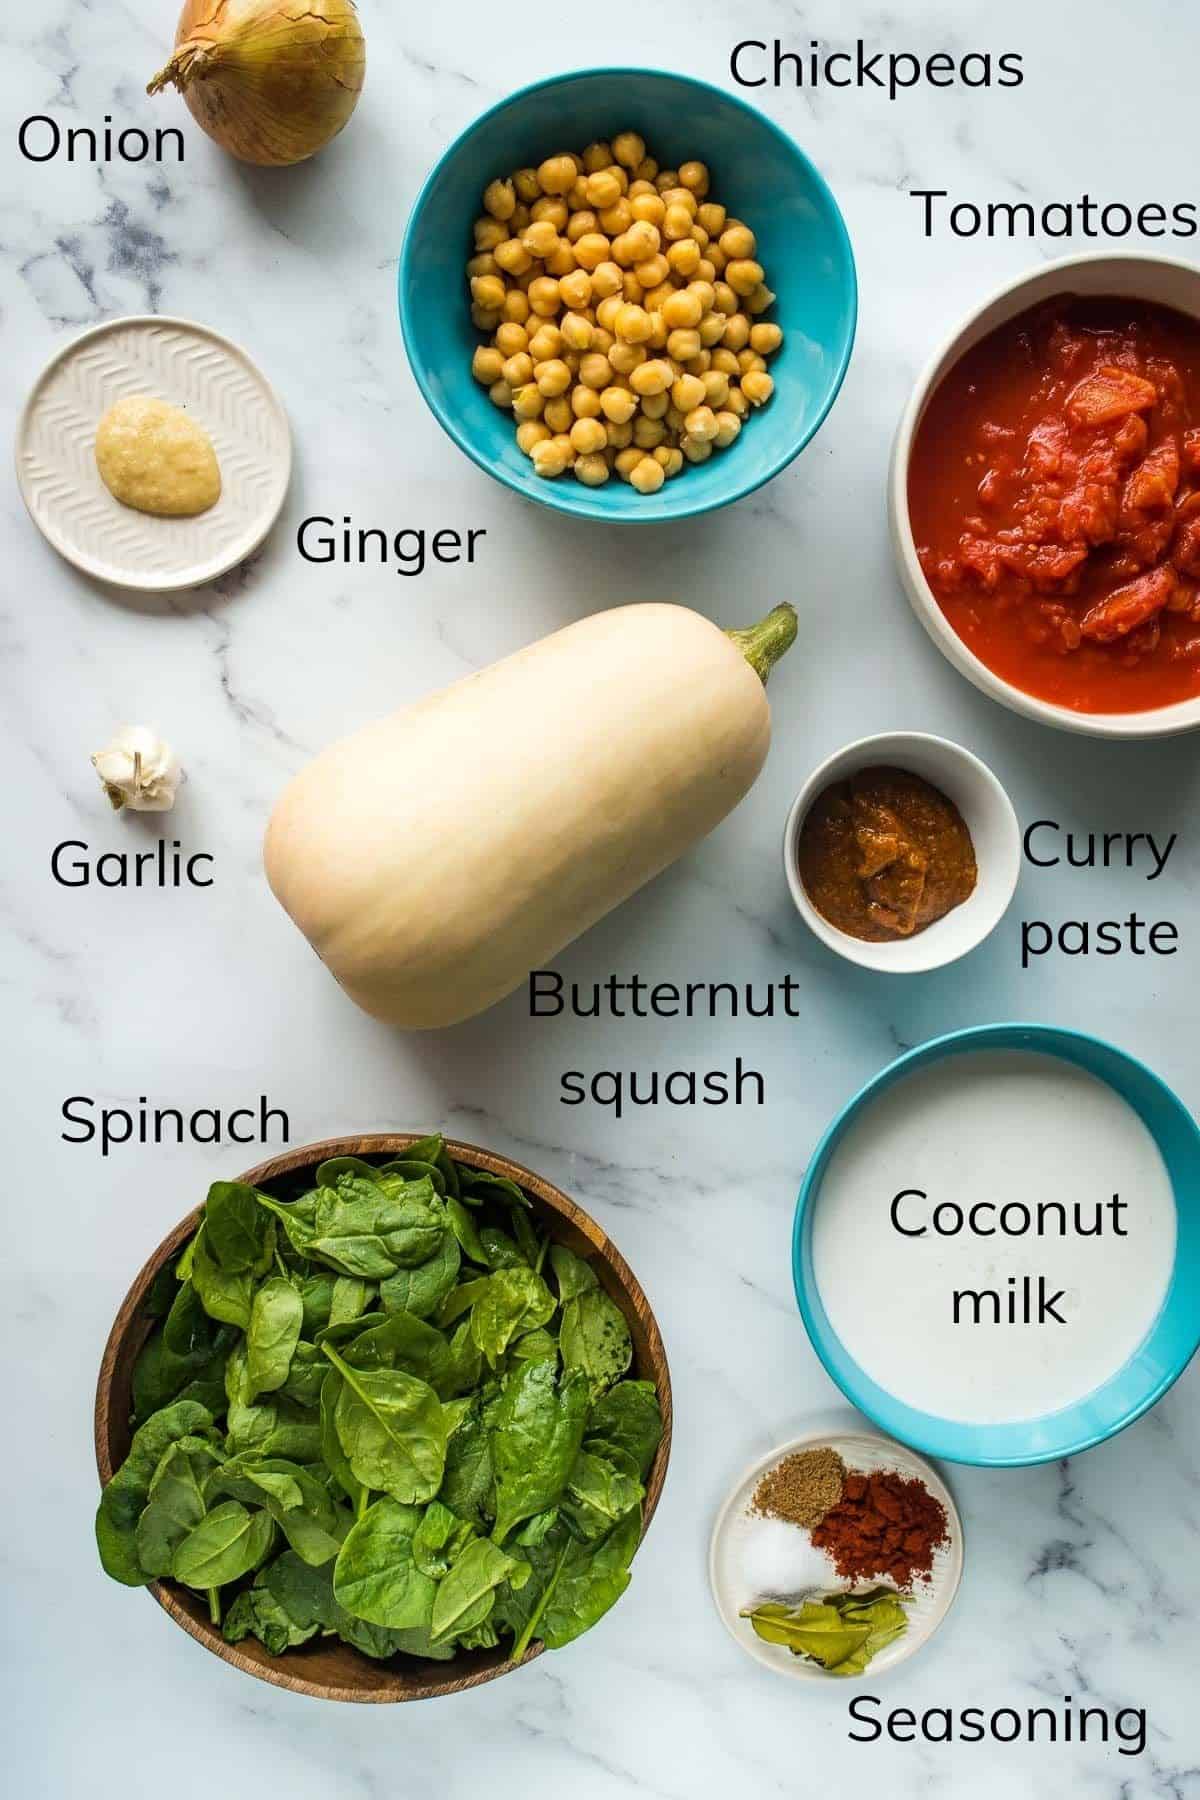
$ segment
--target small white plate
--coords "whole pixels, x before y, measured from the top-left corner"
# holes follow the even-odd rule
[[[761,1640],[740,1611],[763,1599],[790,1599],[790,1595],[749,1592],[741,1574],[748,1534],[757,1522],[748,1511],[758,1480],[785,1457],[803,1449],[826,1445],[839,1453],[850,1471],[867,1473],[880,1469],[896,1470],[905,1478],[918,1477],[946,1509],[949,1539],[933,1556],[932,1582],[917,1580],[907,1610],[908,1630],[876,1656],[864,1673],[873,1678],[908,1659],[928,1642],[945,1618],[956,1595],[963,1570],[963,1532],[961,1519],[951,1493],[932,1465],[902,1445],[876,1434],[838,1431],[811,1433],[775,1448],[745,1471],[719,1511],[710,1542],[709,1577],[714,1599],[723,1622],[738,1646],[763,1666],[795,1679],[839,1682],[863,1678],[834,1676],[784,1647]],[[861,1590],[888,1583],[872,1579],[853,1584]],[[844,1584],[831,1573],[830,1592]]]
[[[203,326],[178,318],[151,316],[127,317],[90,329],[58,352],[36,382],[19,421],[16,448],[18,482],[31,517],[53,547],[79,570],[102,581],[147,592],[163,592],[208,583],[249,557],[271,531],[283,507],[291,476],[292,448],[288,418],[273,388],[240,347]],[[214,507],[196,518],[155,518],[122,506],[103,485],[94,458],[95,431],[102,416],[118,399],[145,394],[184,409],[206,431],[214,444],[222,475],[222,495]]]

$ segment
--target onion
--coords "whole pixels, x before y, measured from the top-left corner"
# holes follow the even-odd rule
[[[365,78],[365,41],[354,0],[187,0],[178,27],[174,56],[149,85],[148,92],[155,95],[172,83],[182,94],[196,121],[216,143],[242,161],[268,166],[292,165],[314,155],[345,127],[355,109]]]

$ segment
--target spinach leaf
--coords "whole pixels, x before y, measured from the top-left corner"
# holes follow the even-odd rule
[[[634,1508],[639,1508],[645,1491],[636,1475],[592,1451],[583,1448],[577,1456],[568,1478],[563,1506],[563,1515],[577,1536],[588,1539],[600,1538],[610,1531],[615,1523]]]
[[[340,1550],[334,1572],[334,1594],[340,1605],[355,1617],[389,1629],[430,1627],[434,1605],[435,1582],[419,1569],[414,1559],[413,1537],[422,1519],[418,1509],[387,1497],[372,1504],[352,1528]]]
[[[385,1312],[404,1311],[423,1319],[432,1316],[456,1283],[461,1263],[461,1254],[458,1242],[451,1231],[443,1231],[437,1252],[425,1262],[410,1269],[402,1268],[380,1285],[380,1298]]]
[[[235,1644],[252,1635],[257,1638],[272,1655],[281,1655],[286,1650],[309,1641],[322,1627],[316,1619],[306,1625],[298,1625],[268,1588],[257,1584],[237,1594],[224,1620],[223,1635],[228,1643]]]
[[[231,1275],[246,1272],[262,1275],[270,1266],[274,1244],[274,1232],[269,1218],[265,1216],[256,1190],[244,1184],[235,1182],[216,1182],[210,1187],[204,1213],[204,1232],[206,1247],[219,1268]]]
[[[593,1396],[599,1395],[626,1372],[632,1360],[632,1344],[628,1326],[623,1314],[601,1287],[584,1289],[563,1306],[560,1336],[560,1348],[565,1367],[579,1370],[587,1377]]]
[[[329,1324],[335,1285],[341,1278],[328,1271],[319,1271],[305,1276],[300,1285],[303,1313],[302,1335],[312,1341],[318,1331]]]
[[[377,1659],[388,1658],[400,1648],[400,1635],[356,1619],[336,1600],[333,1589],[333,1564],[316,1568],[307,1565],[291,1551],[286,1551],[261,1571],[251,1592],[263,1587],[297,1630],[306,1630],[311,1626],[334,1633],[363,1653]]]
[[[189,1532],[176,1549],[173,1570],[174,1577],[189,1587],[201,1590],[216,1588],[239,1579],[257,1567],[270,1552],[275,1529],[271,1516],[265,1511],[250,1511],[239,1502],[230,1500],[215,1507]]]
[[[126,1585],[142,1585],[149,1579],[137,1559],[136,1526],[149,1497],[150,1484],[164,1455],[173,1443],[186,1437],[200,1434],[213,1425],[213,1416],[205,1407],[183,1400],[158,1411],[134,1433],[128,1457],[103,1491],[96,1517],[96,1540],[103,1568],[110,1576]]]
[[[545,1283],[531,1270],[522,1266],[498,1270],[490,1276],[485,1289],[475,1303],[472,1314],[472,1337],[494,1370],[498,1368],[509,1345],[514,1338],[545,1324],[555,1312],[555,1303]]]
[[[481,1276],[462,1283],[451,1290],[438,1310],[437,1323],[444,1328],[471,1310],[487,1289],[489,1276]]]
[[[379,1169],[374,1165],[353,1156],[343,1156],[327,1160],[318,1166],[316,1173],[316,1181],[319,1188],[337,1188],[342,1177],[349,1176],[374,1184],[378,1181]]]
[[[395,1192],[401,1184],[409,1184],[420,1181],[429,1181],[437,1193],[444,1196],[446,1189],[446,1179],[439,1167],[433,1163],[410,1156],[384,1164],[378,1172],[381,1183],[389,1192]]]
[[[449,1224],[463,1254],[472,1262],[481,1266],[487,1266],[487,1252],[482,1241],[477,1223],[461,1200],[452,1195],[447,1200],[446,1205]]]
[[[598,1279],[591,1265],[564,1245],[556,1244],[550,1248],[549,1258],[556,1281],[560,1303],[564,1305],[578,1295],[598,1285]]]
[[[494,1270],[508,1268],[527,1269],[530,1265],[515,1241],[502,1229],[488,1224],[480,1228],[479,1236],[486,1266]]]
[[[493,1431],[492,1452],[496,1475],[496,1511],[493,1538],[499,1545],[522,1520],[559,1503],[582,1440],[588,1402],[587,1382],[573,1373],[558,1382],[555,1365],[547,1359],[521,1365],[506,1377]]]
[[[469,1521],[458,1517],[449,1507],[436,1500],[428,1505],[413,1536],[413,1555],[417,1566],[425,1575],[439,1581],[448,1571],[451,1565],[474,1535],[474,1529]]]
[[[355,1477],[366,1490],[381,1490],[403,1504],[423,1503],[436,1495],[442,1482],[446,1453],[446,1427],[441,1405],[432,1388],[426,1382],[399,1370],[358,1370],[349,1366],[328,1344],[322,1349],[343,1379],[334,1414],[337,1435]]]
[[[216,1320],[233,1325],[244,1331],[248,1326],[255,1277],[249,1268],[233,1272],[226,1271],[216,1260],[209,1249],[207,1220],[197,1234],[192,1262],[191,1282],[206,1312]]]
[[[590,1628],[616,1603],[630,1582],[630,1566],[641,1539],[640,1512],[630,1512],[599,1545],[572,1541],[566,1552],[540,1619],[539,1632],[548,1649],[560,1648]]]
[[[511,1358],[512,1362],[544,1360],[542,1359],[558,1360],[558,1341],[546,1330],[539,1328],[525,1334],[517,1339],[511,1347]]]
[[[298,1289],[285,1277],[276,1276],[263,1281],[254,1294],[246,1337],[248,1387],[251,1395],[280,1389],[287,1380],[294,1351],[299,1340],[303,1321],[303,1302]]]
[[[356,1277],[338,1276],[334,1282],[327,1324],[338,1325],[355,1320],[366,1311],[376,1291],[372,1285]]]
[[[450,1347],[442,1333],[426,1322],[404,1312],[395,1312],[358,1334],[341,1348],[341,1353],[351,1367],[365,1369],[399,1369],[428,1383],[441,1398],[449,1398]]]
[[[492,1610],[499,1585],[516,1575],[521,1565],[487,1539],[475,1538],[467,1545],[437,1587],[432,1607],[432,1630],[435,1640],[445,1640],[477,1629]]]
[[[138,1563],[147,1576],[159,1578],[171,1575],[177,1547],[206,1513],[205,1480],[220,1463],[220,1453],[206,1440],[190,1436],[179,1439],[165,1452],[151,1482],[147,1503],[136,1524],[136,1551]]]
[[[328,1364],[317,1346],[301,1341],[296,1346],[286,1381],[278,1391],[280,1396],[294,1402],[301,1408],[310,1409],[318,1406],[324,1381],[328,1372]]]
[[[645,1480],[653,1463],[662,1434],[662,1420],[656,1391],[653,1382],[641,1380],[625,1380],[595,1400],[588,1416],[586,1438],[589,1444],[593,1438],[603,1440],[624,1450],[634,1460],[640,1479]]]
[[[483,1420],[481,1405],[476,1397],[449,1440],[440,1499],[456,1514],[480,1528],[485,1524],[485,1510],[493,1487],[494,1475],[490,1434]]]
[[[341,1378],[334,1369],[329,1368],[322,1389],[320,1403],[320,1424],[322,1453],[325,1465],[336,1483],[358,1512],[365,1490],[354,1475],[340,1441],[336,1426],[336,1407],[341,1391]]]
[[[337,1557],[345,1527],[327,1487],[307,1468],[284,1459],[248,1455],[228,1462],[212,1476],[207,1487],[210,1495],[223,1493],[242,1502],[265,1507],[282,1530],[291,1548],[307,1563],[318,1566]]]

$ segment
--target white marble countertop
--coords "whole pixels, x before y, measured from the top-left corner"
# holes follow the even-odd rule
[[[491,484],[440,433],[408,375],[395,317],[393,274],[409,200],[449,136],[506,91],[554,68],[634,58],[725,81],[730,44],[747,33],[805,43],[835,18],[765,0],[749,26],[729,0],[667,0],[636,15],[510,12],[463,0],[426,11],[365,0],[369,89],[350,131],[317,163],[282,176],[237,168],[191,129],[185,170],[25,163],[16,152],[16,126],[32,110],[74,121],[184,122],[183,106],[142,96],[175,23],[173,0],[44,0],[1,21],[0,403],[10,424],[43,360],[74,331],[111,316],[156,309],[201,319],[245,344],[279,386],[297,431],[298,473],[285,521],[255,566],[213,589],[145,605],[98,590],[61,563],[30,526],[11,478],[0,495],[6,1069],[9,1126],[0,1335],[6,1358],[5,1682],[13,1791],[47,1797],[288,1793],[294,1800],[436,1793],[450,1800],[568,1791],[584,1800],[772,1794],[1162,1797],[1200,1795],[1195,1672],[1200,1626],[1200,1368],[1122,1438],[1071,1463],[1019,1472],[949,1471],[967,1532],[967,1577],[949,1623],[923,1655],[877,1686],[887,1706],[1022,1707],[1074,1699],[1149,1711],[1146,1753],[1121,1757],[1112,1745],[861,1745],[847,1741],[847,1689],[794,1689],[738,1655],[711,1606],[704,1567],[710,1519],[742,1465],[838,1399],[810,1350],[789,1287],[788,1226],[805,1159],[834,1109],[901,1048],[958,1025],[1023,1016],[1099,1030],[1148,1060],[1193,1104],[1200,1089],[1195,999],[1200,781],[1193,740],[1120,747],[1045,732],[982,698],[937,656],[904,604],[887,545],[882,485],[890,432],[916,369],[942,332],[990,285],[1066,245],[921,239],[911,187],[947,187],[963,198],[1195,199],[1194,72],[1200,27],[1178,0],[910,4],[837,7],[837,34],[899,49],[1023,51],[1028,80],[1019,94],[758,94],[830,178],[855,242],[863,296],[858,345],[842,397],[815,444],[785,475],[733,511],[651,533],[583,532]],[[229,1150],[71,1147],[60,1142],[62,1100],[227,1106],[264,1093],[290,1113],[295,1143],[350,1130],[436,1124],[524,1159],[578,1196],[607,1226],[645,1283],[671,1352],[678,1425],[667,1491],[628,1595],[601,1628],[567,1652],[457,1700],[401,1709],[322,1706],[247,1680],[197,1648],[146,1599],[105,1582],[93,1550],[92,1385],[106,1331],[131,1276],[164,1232],[232,1162]],[[801,643],[772,685],[776,743],[755,794],[714,838],[564,954],[570,977],[799,979],[805,1019],[732,1025],[531,1023],[521,996],[459,1030],[406,1039],[356,1013],[283,921],[259,873],[260,833],[274,794],[308,754],[348,728],[620,596],[692,600],[725,624],[787,596],[801,608]],[[986,947],[956,967],[916,980],[870,977],[825,953],[791,911],[777,855],[786,806],[814,761],[864,730],[916,726],[970,743],[1003,777],[1024,820],[1182,834],[1169,875],[1148,891],[1136,873],[1026,872],[1012,914]],[[49,853],[64,837],[128,849],[140,830],[107,814],[86,758],[121,720],[157,722],[178,744],[191,778],[170,828],[219,860],[210,893],[68,892],[50,881]],[[621,1122],[555,1100],[562,1068],[722,1066],[740,1052],[767,1076],[766,1108],[634,1111]],[[302,567],[294,527],[313,510],[381,524],[488,528],[486,563],[423,576]],[[1180,925],[1178,958],[1018,962],[1019,917],[1116,916],[1133,908]]]

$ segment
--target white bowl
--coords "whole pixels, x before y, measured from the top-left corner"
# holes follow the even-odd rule
[[[1018,819],[1006,791],[991,770],[970,751],[943,738],[917,732],[896,732],[867,737],[853,742],[821,763],[805,782],[788,814],[783,843],[784,869],[794,903],[805,922],[821,941],[851,962],[887,973],[919,973],[949,964],[975,948],[994,930],[1010,904],[1020,871],[1021,841]],[[978,871],[977,885],[967,900],[927,928],[910,937],[882,943],[863,941],[833,926],[815,907],[802,883],[797,858],[798,833],[813,802],[827,786],[869,766],[895,766],[922,777],[954,802],[966,823],[974,845]]]
[[[889,523],[893,545],[903,583],[918,618],[945,657],[980,690],[1023,716],[1078,733],[1111,738],[1155,738],[1200,728],[1200,697],[1145,711],[1125,713],[1083,713],[1032,696],[1003,679],[978,658],[952,628],[938,604],[919,563],[909,517],[907,494],[910,450],[930,396],[954,364],[989,332],[1036,304],[1065,293],[1093,296],[1116,295],[1167,305],[1200,320],[1200,270],[1180,262],[1150,256],[1103,254],[1057,260],[1000,288],[938,349],[919,377],[899,423],[893,447],[888,486]]]

